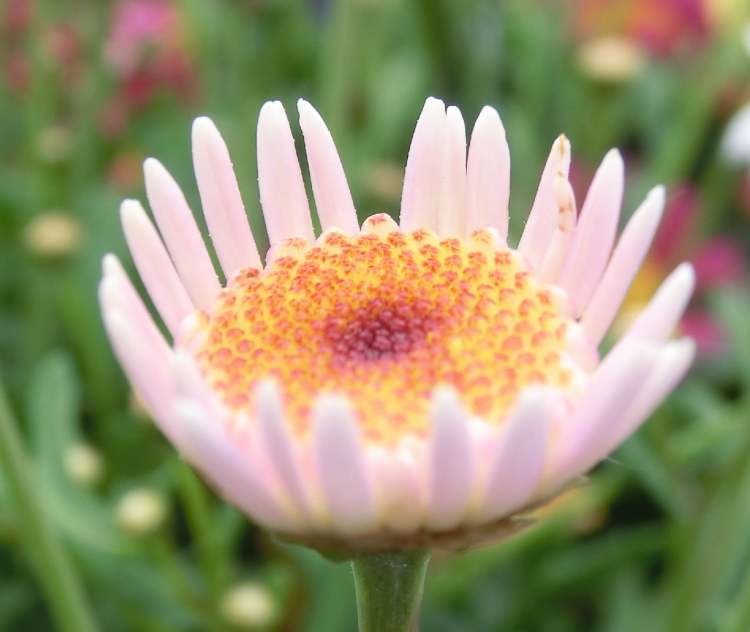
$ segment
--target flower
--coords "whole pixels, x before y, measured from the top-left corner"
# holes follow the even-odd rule
[[[631,317],[639,313],[654,290],[677,262],[684,259],[690,260],[694,266],[696,277],[696,299],[701,299],[716,289],[742,283],[746,278],[745,259],[741,250],[728,236],[720,235],[706,238],[699,234],[697,223],[701,207],[697,192],[688,185],[684,185],[673,194],[667,204],[662,224],[655,237],[651,252],[633,283],[624,303],[616,329],[625,329]],[[696,341],[700,355],[710,356],[722,352],[725,347],[725,336],[721,325],[701,304],[689,306],[679,326],[680,331]]]
[[[117,94],[105,107],[100,116],[100,127],[107,135],[116,136],[125,127],[132,113],[146,107],[159,91],[167,91],[187,102],[196,95],[197,78],[192,57],[188,49],[182,15],[171,0],[120,0],[113,6],[111,27],[105,46],[105,59],[118,80]]]
[[[163,432],[220,493],[258,522],[284,536],[320,548],[352,552],[464,546],[520,528],[518,515],[558,493],[605,457],[641,423],[685,374],[695,352],[691,340],[668,341],[691,295],[695,278],[689,264],[678,266],[609,354],[600,360],[597,350],[648,248],[661,215],[665,190],[655,187],[631,219],[613,251],[624,182],[624,164],[617,150],[609,151],[596,173],[578,219],[569,181],[570,144],[563,135],[554,142],[519,247],[507,245],[510,158],[504,129],[496,110],[485,106],[476,121],[468,149],[460,110],[429,97],[418,120],[406,166],[399,225],[385,214],[372,215],[359,227],[352,197],[331,135],[317,112],[303,99],[298,104],[315,202],[323,233],[316,239],[290,125],[280,102],[267,102],[260,111],[257,134],[260,197],[271,246],[263,264],[253,240],[226,145],[210,119],[196,119],[192,133],[194,166],[207,225],[227,284],[220,283],[189,207],[177,183],[155,158],[144,163],[147,192],[161,237],[138,202],[126,199],[121,208],[122,225],[135,265],[174,342],[166,342],[115,256],[105,257],[100,299],[105,325],[122,366]]]
[[[747,167],[750,166],[750,102],[739,109],[732,117],[728,123],[724,132],[721,143],[721,150],[724,157],[728,162],[735,165]]]
[[[702,0],[579,0],[575,4],[574,19],[575,29],[579,35],[586,38],[605,34],[626,36],[640,43],[643,49],[654,55],[667,56],[689,49],[695,48],[707,40],[712,27],[709,9]]]

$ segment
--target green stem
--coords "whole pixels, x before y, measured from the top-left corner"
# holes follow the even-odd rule
[[[321,106],[332,133],[338,143],[347,142],[347,135],[349,118],[348,111],[356,84],[352,60],[356,58],[358,41],[358,24],[356,7],[353,0],[335,0],[332,4],[326,41],[326,45],[321,52],[319,73]]]
[[[415,551],[375,554],[358,557],[352,560],[360,632],[412,632],[418,630],[418,617],[426,572],[431,552],[424,550]]]
[[[186,464],[179,463],[179,479],[180,493],[185,506],[187,518],[196,546],[197,555],[202,571],[209,586],[212,600],[215,604],[219,597],[223,586],[224,570],[220,553],[217,549],[217,541],[211,525],[211,510],[205,489],[202,484]]]
[[[3,388],[0,383],[0,463],[13,493],[20,524],[25,525],[19,532],[49,606],[57,629],[66,632],[93,632],[98,629],[87,605],[80,582],[68,557],[45,515],[41,497],[39,484],[29,463]]]

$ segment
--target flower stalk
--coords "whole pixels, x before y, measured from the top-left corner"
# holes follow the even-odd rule
[[[24,527],[19,531],[43,592],[50,607],[50,611],[58,629],[63,632],[95,632],[98,628],[95,623],[74,568],[45,514],[39,491],[40,487],[22,444],[17,424],[12,414],[3,387],[0,383],[0,468],[7,479],[14,496],[19,522]]]
[[[360,632],[415,632],[418,628],[418,618],[427,568],[431,555],[429,550],[411,551],[363,555],[352,560]]]

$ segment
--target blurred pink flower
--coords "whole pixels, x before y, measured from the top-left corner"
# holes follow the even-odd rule
[[[707,8],[703,0],[578,0],[574,5],[574,27],[578,36],[586,39],[602,35],[616,34],[631,37],[650,53],[659,56],[670,55],[696,47],[706,40],[710,32],[710,21]]]
[[[112,18],[112,26],[106,46],[105,53],[110,64],[123,73],[133,72],[141,63],[144,54],[148,54],[150,48],[157,52],[166,46],[179,48],[181,39],[179,15],[168,0],[121,0],[114,8]]]
[[[14,94],[22,94],[28,86],[30,65],[29,50],[30,27],[35,5],[31,0],[10,0],[5,4],[0,27],[0,56],[3,60],[3,72],[6,83]],[[45,57],[45,62],[65,84],[69,85],[78,79],[82,65],[81,44],[79,35],[72,24],[60,21],[43,24],[40,34],[41,49]]]
[[[191,100],[196,92],[197,80],[192,58],[187,46],[182,16],[174,3],[168,0],[121,0],[113,7],[111,28],[105,48],[105,57],[119,80],[118,92],[100,115],[100,126],[103,132],[111,137],[117,135],[124,129],[133,111],[145,108],[159,91],[165,90],[184,100]]]

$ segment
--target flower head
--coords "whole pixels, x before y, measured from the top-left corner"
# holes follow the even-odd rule
[[[145,162],[146,187],[159,233],[137,201],[124,201],[121,211],[124,232],[138,271],[173,340],[166,342],[116,258],[106,256],[100,296],[107,331],[127,375],[165,434],[223,496],[270,529],[317,546],[353,550],[392,550],[427,545],[459,546],[517,529],[515,516],[555,494],[602,459],[634,430],[683,376],[693,357],[692,341],[668,341],[692,292],[694,278],[689,264],[678,267],[608,355],[602,360],[596,352],[649,246],[661,216],[665,192],[657,186],[635,212],[614,249],[624,178],[622,158],[614,149],[605,156],[579,213],[568,178],[571,145],[563,135],[554,142],[519,247],[508,246],[509,150],[501,120],[494,109],[485,107],[476,121],[468,148],[460,110],[429,98],[417,123],[406,166],[399,224],[383,213],[372,215],[359,227],[352,197],[330,133],[316,111],[303,100],[298,105],[321,234],[316,238],[290,125],[280,102],[264,104],[258,122],[258,169],[260,196],[271,246],[263,263],[253,239],[225,144],[209,119],[196,119],[192,132],[194,165],[204,213],[226,284],[220,282],[183,193],[162,165],[152,158]]]

